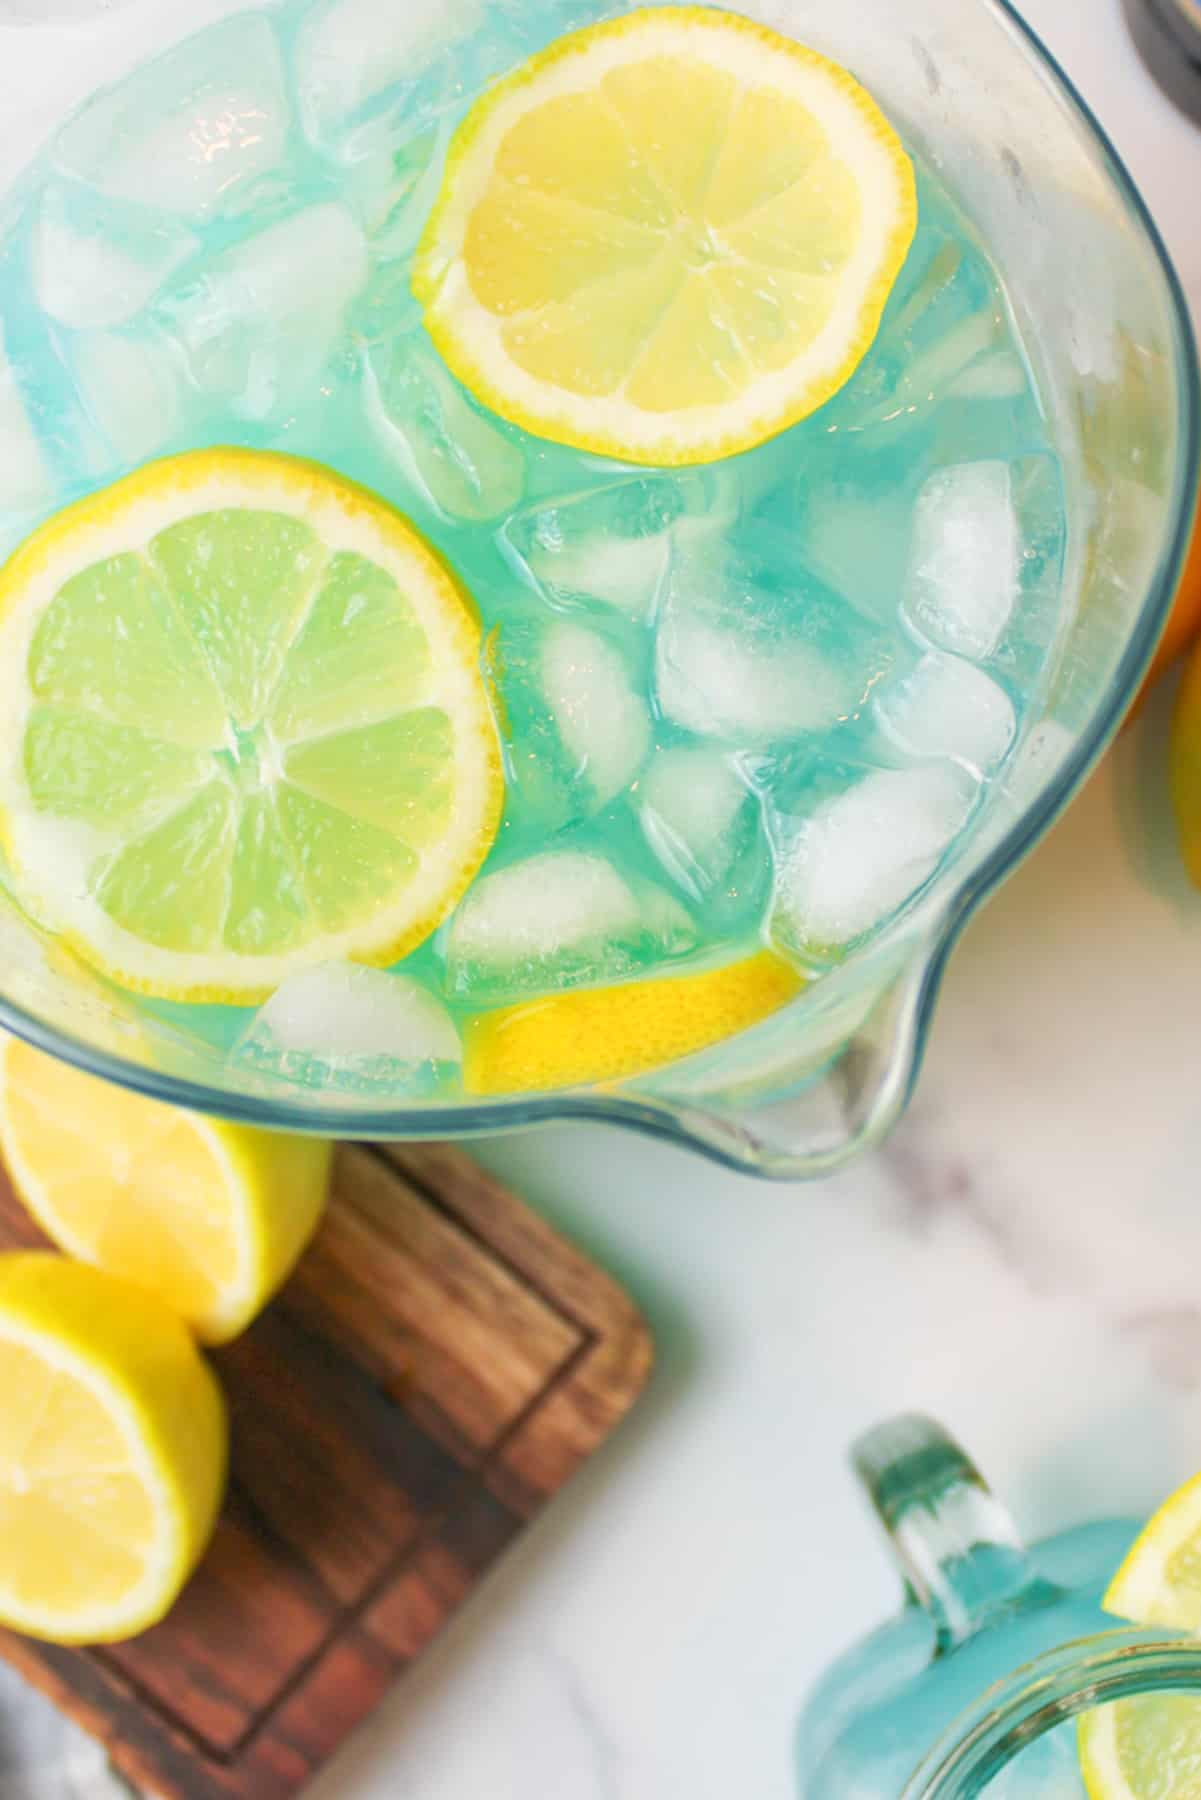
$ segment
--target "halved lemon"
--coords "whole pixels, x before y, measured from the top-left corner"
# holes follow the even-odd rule
[[[111,978],[140,991],[182,999],[248,1002],[266,996],[295,968],[339,957],[387,965],[440,925],[469,883],[495,836],[504,792],[500,753],[479,666],[480,624],[467,594],[410,523],[375,496],[318,465],[282,455],[218,448],[159,461],[65,510],[33,534],[0,572],[0,831],[27,910]]]
[[[465,1033],[464,1083],[469,1093],[498,1094],[555,1089],[620,1079],[668,1065],[751,1027],[792,1000],[805,984],[800,974],[778,956],[766,951],[715,968],[553,995],[476,1016]]]
[[[0,1040],[0,1148],[20,1197],[45,1233],[70,1254],[142,1285],[189,1322],[205,1342],[224,1342],[242,1330],[284,1281],[320,1220],[328,1186],[331,1146],[320,1139],[277,1134],[195,1115],[109,1085],[12,1038]]]
[[[509,420],[562,443],[640,463],[688,464],[744,451],[816,410],[844,384],[869,348],[916,229],[917,205],[913,166],[881,109],[845,69],[791,40],[735,14],[696,5],[641,10],[567,35],[488,91],[467,116],[453,141],[441,192],[418,251],[413,282],[429,331],[450,367],[477,396]]]
[[[1170,1795],[1182,1800],[1201,1791],[1201,1694],[1161,1693],[1115,1702],[1083,1715],[1077,1725],[1081,1767],[1090,1800],[1160,1800]],[[1137,1539],[1104,1596],[1105,1610],[1128,1622],[1201,1634],[1201,1480],[1200,1476],[1177,1491],[1152,1518]]]
[[[227,1463],[227,1420],[219,1388],[184,1324],[154,1297],[119,1278],[50,1253],[24,1252],[0,1256],[0,1597],[0,1621],[20,1631],[61,1642],[99,1642],[126,1638],[156,1622],[169,1609],[205,1547],[217,1515]]]

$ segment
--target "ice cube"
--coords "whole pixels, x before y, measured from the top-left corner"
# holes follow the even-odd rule
[[[983,360],[995,355],[1000,339],[1000,330],[996,312],[986,309],[972,314],[957,323],[920,354],[908,358],[895,389],[884,402],[880,417],[891,422],[900,414],[918,412],[945,394]],[[866,415],[860,422],[864,427],[874,420]]]
[[[503,544],[511,559],[553,602],[563,605],[602,602],[640,620],[651,615],[665,586],[677,534],[683,526],[711,518],[731,501],[712,475],[693,471],[675,475],[647,475],[541,503],[515,516],[503,529]]]
[[[893,628],[901,597],[906,560],[912,532],[912,498],[899,489],[881,491],[881,483],[857,479],[845,472],[816,478],[812,468],[803,466],[796,487],[796,558],[860,612]]]
[[[396,457],[409,481],[442,516],[451,520],[483,521],[510,511],[520,500],[525,482],[525,464],[520,446],[493,422],[467,395],[420,333],[374,346],[368,372],[368,406],[381,444]]]
[[[32,229],[30,253],[35,293],[44,311],[57,322],[74,330],[107,329],[130,321],[148,303],[174,269],[196,251],[199,241],[187,228],[172,221],[149,222],[136,216],[122,219],[110,212],[107,217],[97,213],[96,195],[60,187],[51,187],[43,198]]]
[[[219,24],[148,63],[114,87],[102,90],[65,124],[53,147],[58,168],[108,195],[199,222],[252,205],[258,183],[282,163],[290,128],[281,57],[273,28],[263,13],[245,12]]]
[[[414,249],[440,187],[451,126],[450,115],[444,110],[416,130],[407,105],[369,121],[351,134],[341,152],[346,196],[369,241],[373,255],[378,261],[407,255]]]
[[[764,857],[751,855],[762,848],[759,839],[760,805],[733,758],[714,748],[702,745],[665,748],[655,754],[637,786],[640,826],[659,863],[698,900],[723,887],[758,890]]]
[[[381,361],[399,335],[410,334],[420,328],[420,312],[411,290],[409,261],[402,257],[374,261],[366,286],[353,308],[350,323],[350,333],[363,371],[364,399],[369,421],[373,424],[377,437],[385,436],[376,378],[370,368],[370,353],[378,347]],[[402,465],[406,481],[424,490],[424,484],[417,483],[412,457],[403,444],[397,444],[393,428],[389,425],[386,432],[387,447]]]
[[[603,807],[632,781],[650,746],[649,709],[634,689],[626,664],[614,646],[599,634],[573,622],[564,620],[551,623],[544,633],[541,661],[543,688],[562,744],[581,776],[589,782],[597,805]]]
[[[734,759],[714,749],[700,746],[671,748],[657,753],[639,785],[641,810],[648,837],[666,835],[676,841],[691,862],[710,863],[729,836],[738,816],[752,797]]]
[[[182,371],[170,346],[153,334],[99,333],[81,335],[72,347],[75,372],[82,400],[91,419],[104,436],[120,464],[133,464],[144,460],[162,448],[180,428],[184,411]]]
[[[817,804],[809,816],[776,822],[780,851],[775,926],[782,936],[802,951],[821,956],[849,943],[884,921],[923,887],[969,816],[978,787],[965,772],[952,764],[932,764],[906,770],[875,770],[844,791]]]
[[[0,324],[0,511],[30,511],[46,505],[53,496],[54,480],[45,451],[32,422],[28,405],[20,384],[17,370],[6,354],[3,326]]]
[[[583,819],[605,807],[633,780],[646,757],[651,738],[649,705],[636,690],[627,658],[612,640],[568,618],[511,620],[501,627],[490,648],[490,664],[513,749],[513,780],[521,799],[552,829]]]
[[[1021,549],[1009,464],[994,460],[962,464],[936,472],[926,481],[917,500],[904,603],[908,623],[933,645],[965,656],[984,660],[995,651],[1012,613],[1019,591]]]
[[[991,455],[998,442],[1014,436],[1022,426],[1012,410],[1032,388],[1022,360],[1005,346],[1003,316],[995,304],[958,322],[924,351],[901,356],[899,361],[870,359],[863,389],[834,402],[833,428],[852,437],[868,433],[873,446],[894,445],[911,430],[924,425],[942,438],[952,437],[962,457]],[[959,409],[950,424],[952,406]]]
[[[544,851],[478,879],[454,917],[446,934],[447,988],[455,998],[496,1001],[529,997],[550,990],[617,980],[664,959],[685,954],[697,944],[697,933],[685,910],[662,889],[626,877],[600,852],[572,849]]]
[[[949,757],[963,761],[978,774],[987,774],[1004,758],[1016,736],[1016,716],[1012,702],[1003,688],[969,660],[939,652],[930,652],[902,679],[882,686],[875,700],[876,717],[885,735],[906,755],[920,758]]]
[[[890,440],[925,419],[948,398],[1015,399],[1028,386],[1020,362],[1005,353],[1005,304],[975,260],[965,257],[961,245],[934,232],[932,249],[924,263],[912,256],[894,292],[872,355],[832,403],[828,421],[839,432],[861,433],[885,430]],[[1006,355],[1009,378],[1017,371],[1016,387],[1004,380],[997,359]]]
[[[945,237],[932,239],[928,256],[921,262],[915,250],[902,271],[890,300],[880,332],[880,347],[906,354],[915,348],[915,333],[939,341],[946,336],[946,318],[955,306],[969,273],[961,244]]]
[[[236,243],[206,266],[196,279],[156,307],[155,316],[182,347],[192,381],[201,392],[249,419],[266,421],[316,389],[345,325],[348,308],[365,283],[369,263],[362,230],[347,208],[333,201],[311,205]]]
[[[660,618],[656,649],[656,685],[663,715],[697,735],[726,739],[742,747],[761,746],[809,732],[822,732],[858,714],[891,657],[886,641],[837,596],[803,571],[789,572],[783,587],[763,562],[716,548],[707,553],[674,558]]]
[[[1008,351],[995,351],[977,359],[954,380],[948,391],[955,398],[991,399],[1000,400],[1017,398],[1026,391],[1028,384],[1026,373],[1018,357]]]
[[[252,1019],[233,1050],[234,1062],[283,1079],[319,1088],[409,1095],[433,1091],[462,1063],[459,1033],[449,1013],[437,998],[413,978],[345,962],[329,962],[289,977]]]
[[[308,11],[296,36],[296,90],[305,131],[315,142],[326,141],[392,84],[415,82],[441,58],[485,24],[485,0],[445,0],[436,8],[406,0],[404,4],[388,6],[379,0],[323,0]]]

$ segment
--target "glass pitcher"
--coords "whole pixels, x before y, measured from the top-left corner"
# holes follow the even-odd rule
[[[837,58],[861,78],[957,194],[1000,266],[1037,375],[1064,471],[1069,528],[1059,632],[1023,745],[995,789],[985,819],[916,904],[773,1019],[715,1049],[652,1075],[614,1085],[482,1103],[336,1095],[299,1089],[234,1067],[168,1007],[146,1008],[82,974],[14,912],[0,914],[0,1024],[80,1066],[171,1101],[272,1126],[357,1137],[451,1137],[568,1118],[605,1118],[679,1141],[746,1170],[795,1178],[823,1175],[882,1137],[899,1115],[914,1084],[946,957],[971,911],[1044,834],[1106,745],[1146,669],[1174,590],[1192,517],[1198,468],[1198,378],[1187,310],[1159,236],[1121,163],[1065,76],[1004,0],[876,0],[839,8],[823,0],[737,0],[740,10]],[[59,32],[6,31],[0,82],[0,181],[7,181],[98,72],[112,77],[230,6],[226,0],[199,0],[191,6],[129,5],[72,28],[77,56],[63,60]]]
[[[1036,1800],[1044,1791],[1060,1800],[1083,1796],[1074,1733],[1063,1733],[1036,1753],[1027,1747],[1097,1700],[1120,1699],[1141,1690],[1182,1686],[1201,1693],[1201,1645],[1162,1632],[1123,1631],[1100,1603],[1139,1526],[1132,1520],[1094,1523],[1024,1548],[1009,1517],[963,1449],[935,1421],[903,1416],[868,1433],[852,1452],[856,1473],[882,1522],[905,1585],[905,1609],[835,1664],[809,1700],[798,1734],[798,1792],[803,1800],[961,1800],[983,1793],[995,1800]],[[999,1778],[1012,1765],[1011,1786]]]

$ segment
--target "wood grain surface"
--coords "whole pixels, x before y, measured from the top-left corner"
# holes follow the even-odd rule
[[[233,1439],[231,1486],[212,1548],[169,1618],[136,1641],[93,1651],[58,1649],[0,1631],[0,1654],[108,1746],[115,1765],[134,1783],[169,1800],[282,1800],[297,1793],[426,1646],[517,1534],[622,1419],[647,1380],[653,1350],[643,1320],[618,1286],[461,1152],[445,1145],[340,1148],[330,1208],[319,1234],[283,1293],[243,1337],[214,1356],[231,1408]],[[44,1242],[0,1174],[0,1249]]]

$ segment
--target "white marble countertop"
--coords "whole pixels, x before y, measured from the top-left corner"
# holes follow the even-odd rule
[[[1165,736],[1170,695],[1163,687],[1050,838],[978,919],[953,959],[916,1104],[886,1151],[825,1185],[769,1188],[613,1131],[577,1128],[486,1145],[483,1158],[628,1282],[658,1330],[659,1373],[643,1409],[556,1505],[319,1786],[314,1800],[530,1800],[794,1800],[791,1735],[804,1691],[835,1654],[898,1604],[898,1588],[843,1460],[853,1435],[898,1408],[931,1410],[964,1437],[1030,1537],[1108,1514],[1143,1514],[1201,1465],[1201,897],[1187,886],[1175,854],[1167,805]],[[1026,0],[1025,11],[1098,112],[1155,209],[1201,318],[1201,135],[1164,101],[1132,50],[1117,0]]]
[[[312,1792],[316,1800],[792,1800],[791,1735],[805,1689],[835,1654],[897,1604],[897,1586],[844,1466],[845,1447],[859,1430],[900,1407],[933,1410],[966,1439],[1030,1537],[1106,1513],[1142,1513],[1201,1464],[1201,896],[1187,888],[1172,846],[1165,782],[1166,693],[1162,690],[1055,832],[979,919],[954,957],[915,1108],[887,1150],[839,1179],[809,1188],[763,1186],[613,1130],[572,1128],[483,1146],[483,1158],[626,1281],[648,1311],[659,1339],[658,1375],[640,1411],[540,1522]],[[1145,188],[1201,315],[1201,136],[1164,101],[1133,54],[1116,0],[1026,0],[1025,11],[1086,94]],[[229,5],[133,0],[112,23],[115,62],[139,16],[160,5],[208,17]],[[39,136],[36,103],[0,67],[0,112],[18,104]],[[92,57],[62,77],[82,93],[100,72]]]

